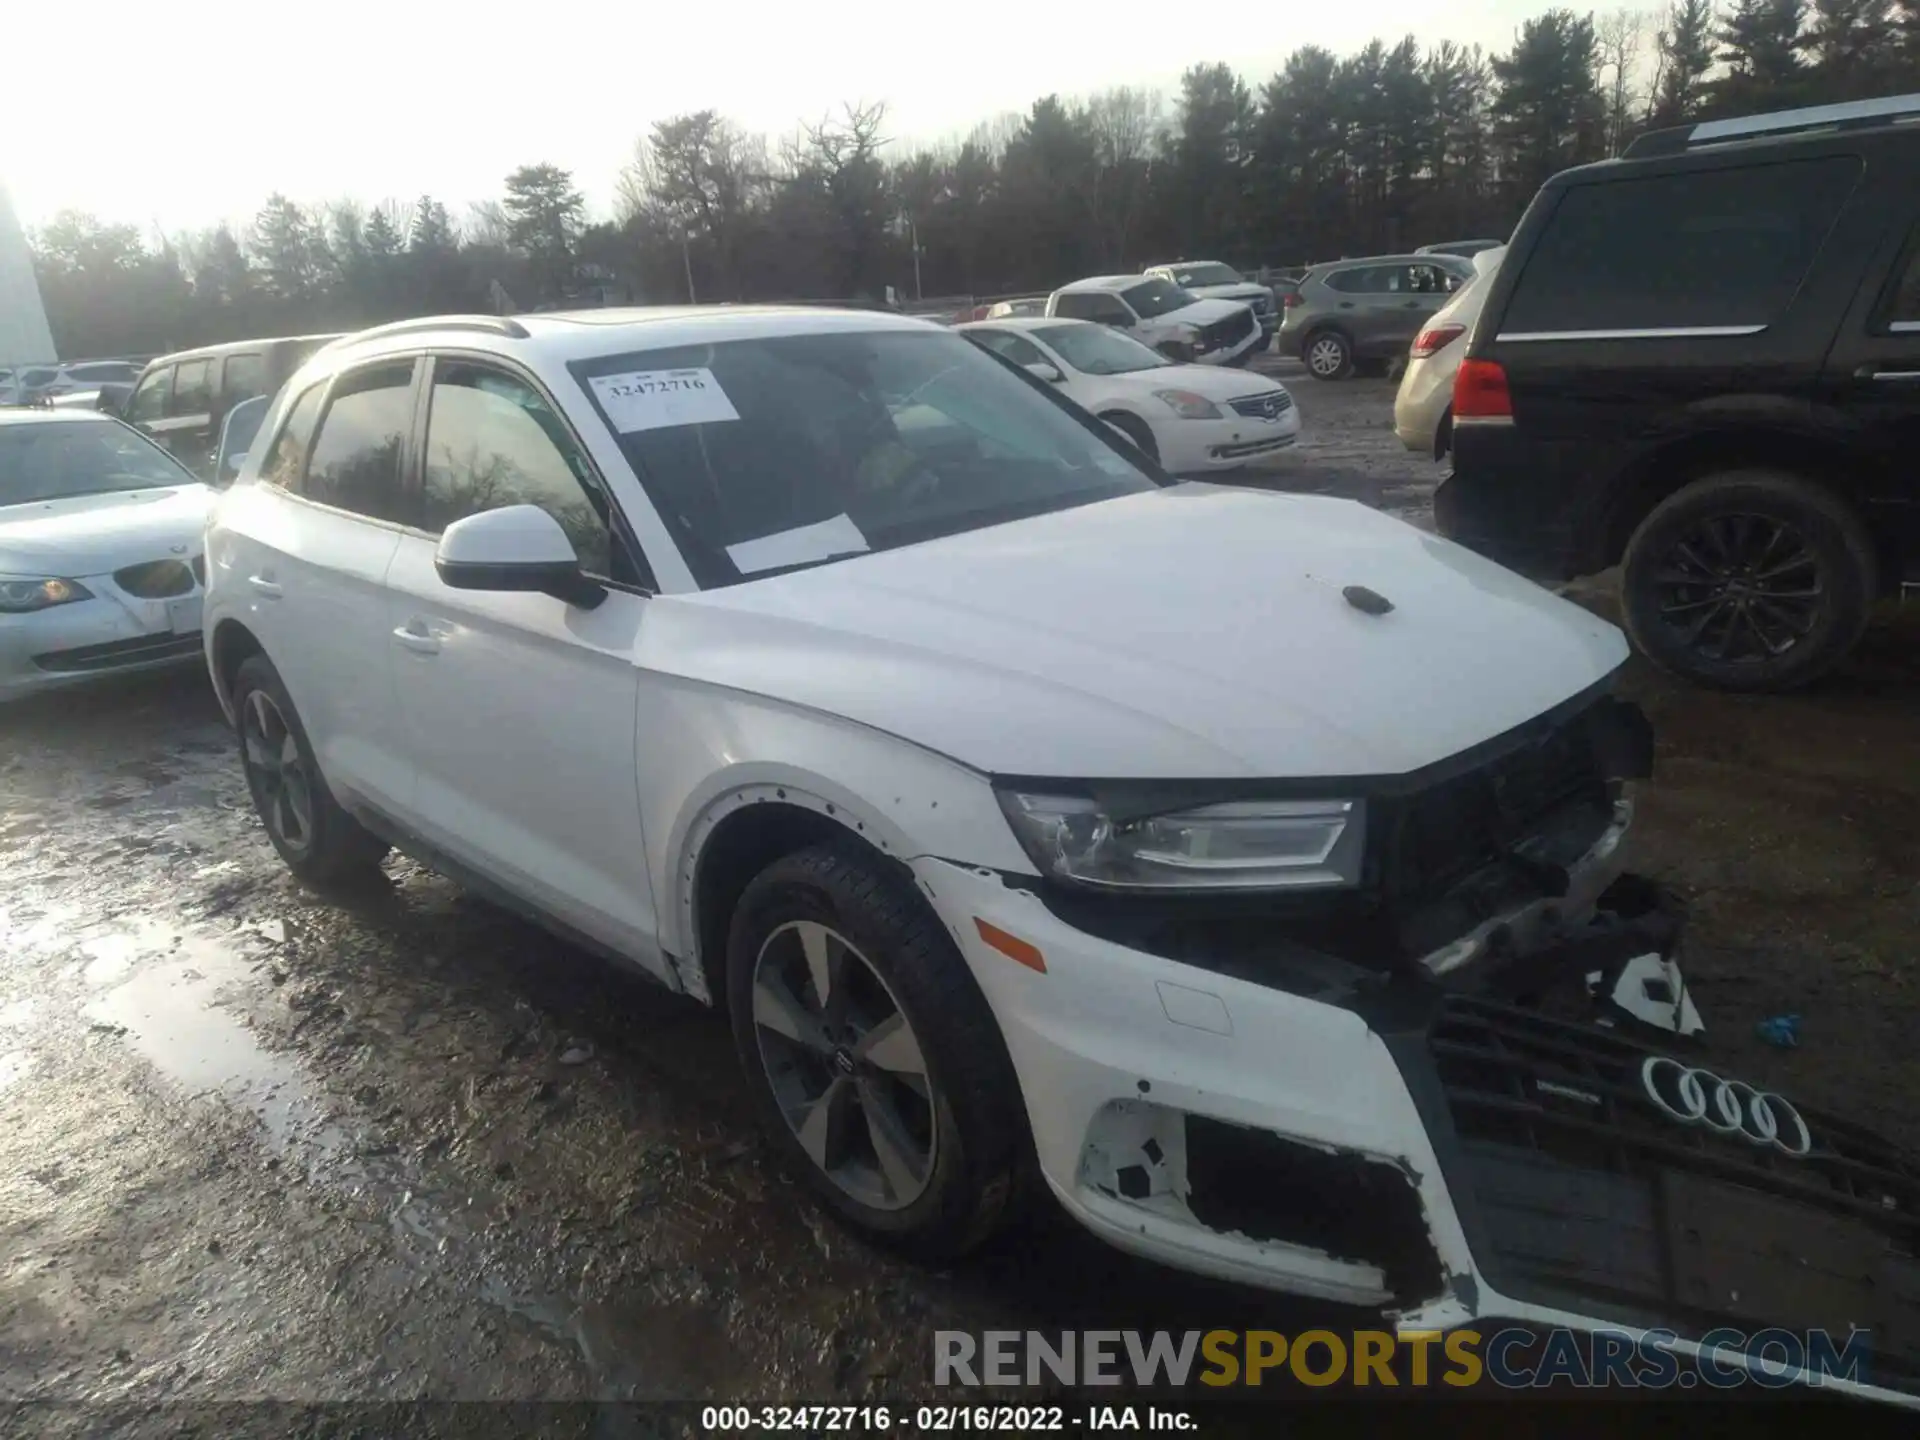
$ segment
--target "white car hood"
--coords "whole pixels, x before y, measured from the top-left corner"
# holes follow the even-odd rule
[[[1272,290],[1252,282],[1240,282],[1228,284],[1192,286],[1182,287],[1195,296],[1210,299],[1220,299],[1238,303],[1247,303],[1257,300],[1272,301]]]
[[[1234,367],[1191,364],[1181,364],[1094,378],[1103,386],[1121,386],[1148,394],[1169,389],[1190,390],[1210,400],[1224,402],[1285,390],[1285,386],[1270,376]]]
[[[1144,323],[1155,326],[1186,324],[1205,326],[1233,316],[1236,312],[1250,308],[1243,302],[1199,297],[1191,304],[1152,318]]]
[[[216,493],[204,484],[179,485],[0,506],[0,573],[78,578],[101,574],[138,562],[201,553],[206,519]]]
[[[1353,777],[1404,774],[1503,733],[1601,681],[1626,659],[1627,643],[1614,626],[1459,547],[1353,502],[1188,484],[697,594],[661,598],[650,608],[639,654],[642,666],[847,717],[995,774],[1099,778]],[[1360,584],[1391,600],[1391,614],[1363,614],[1341,592]]]

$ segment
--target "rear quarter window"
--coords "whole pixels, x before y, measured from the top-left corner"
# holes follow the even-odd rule
[[[1595,331],[1763,327],[1776,323],[1785,313],[1862,173],[1858,157],[1833,157],[1616,180],[1572,186],[1562,196],[1525,265],[1499,328],[1502,335]]]

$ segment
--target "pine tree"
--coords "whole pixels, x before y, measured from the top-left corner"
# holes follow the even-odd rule
[[[431,254],[451,251],[455,248],[456,240],[445,205],[428,195],[422,195],[416,203],[410,224],[407,247],[413,254]]]
[[[1659,36],[1659,78],[1650,119],[1658,126],[1676,126],[1695,118],[1707,97],[1706,78],[1715,63],[1715,17],[1713,0],[1674,0]]]
[[[1736,0],[1717,36],[1723,46],[1720,57],[1729,70],[1714,86],[1717,107],[1726,113],[1741,114],[1788,108],[1800,102],[1804,94],[1805,68],[1802,59],[1805,0]]]

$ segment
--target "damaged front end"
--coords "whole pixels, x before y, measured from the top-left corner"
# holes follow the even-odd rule
[[[1649,773],[1652,737],[1636,709],[1605,697],[1395,791],[1372,793],[1365,883],[1339,896],[1193,901],[1082,895],[1044,886],[1032,897],[1073,930],[1190,967],[1155,983],[1168,1022],[1216,1037],[1221,1068],[1197,1042],[1123,1099],[1112,1090],[1067,1131],[1079,1142],[1070,1185],[1049,1174],[1070,1209],[1115,1243],[1189,1269],[1384,1311],[1406,1332],[1513,1323],[1670,1334],[1681,1354],[1706,1337],[1823,1330],[1840,1346],[1867,1332],[1874,1395],[1920,1395],[1920,1161],[1843,1119],[1714,1072],[1682,1043],[1702,1027],[1674,961],[1683,919],[1671,896],[1619,864],[1632,804],[1625,783]],[[1228,1081],[1229,1063],[1258,1079]]]

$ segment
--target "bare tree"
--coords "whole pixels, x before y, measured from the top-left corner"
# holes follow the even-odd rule
[[[1619,156],[1630,141],[1643,88],[1643,53],[1651,18],[1647,12],[1619,8],[1596,17],[1595,30],[1605,105],[1605,137],[1608,155]]]
[[[1087,189],[1088,209],[1107,264],[1124,264],[1147,199],[1152,160],[1167,129],[1163,98],[1158,91],[1121,86],[1094,96],[1084,106],[1084,120],[1093,140],[1094,162]]]

